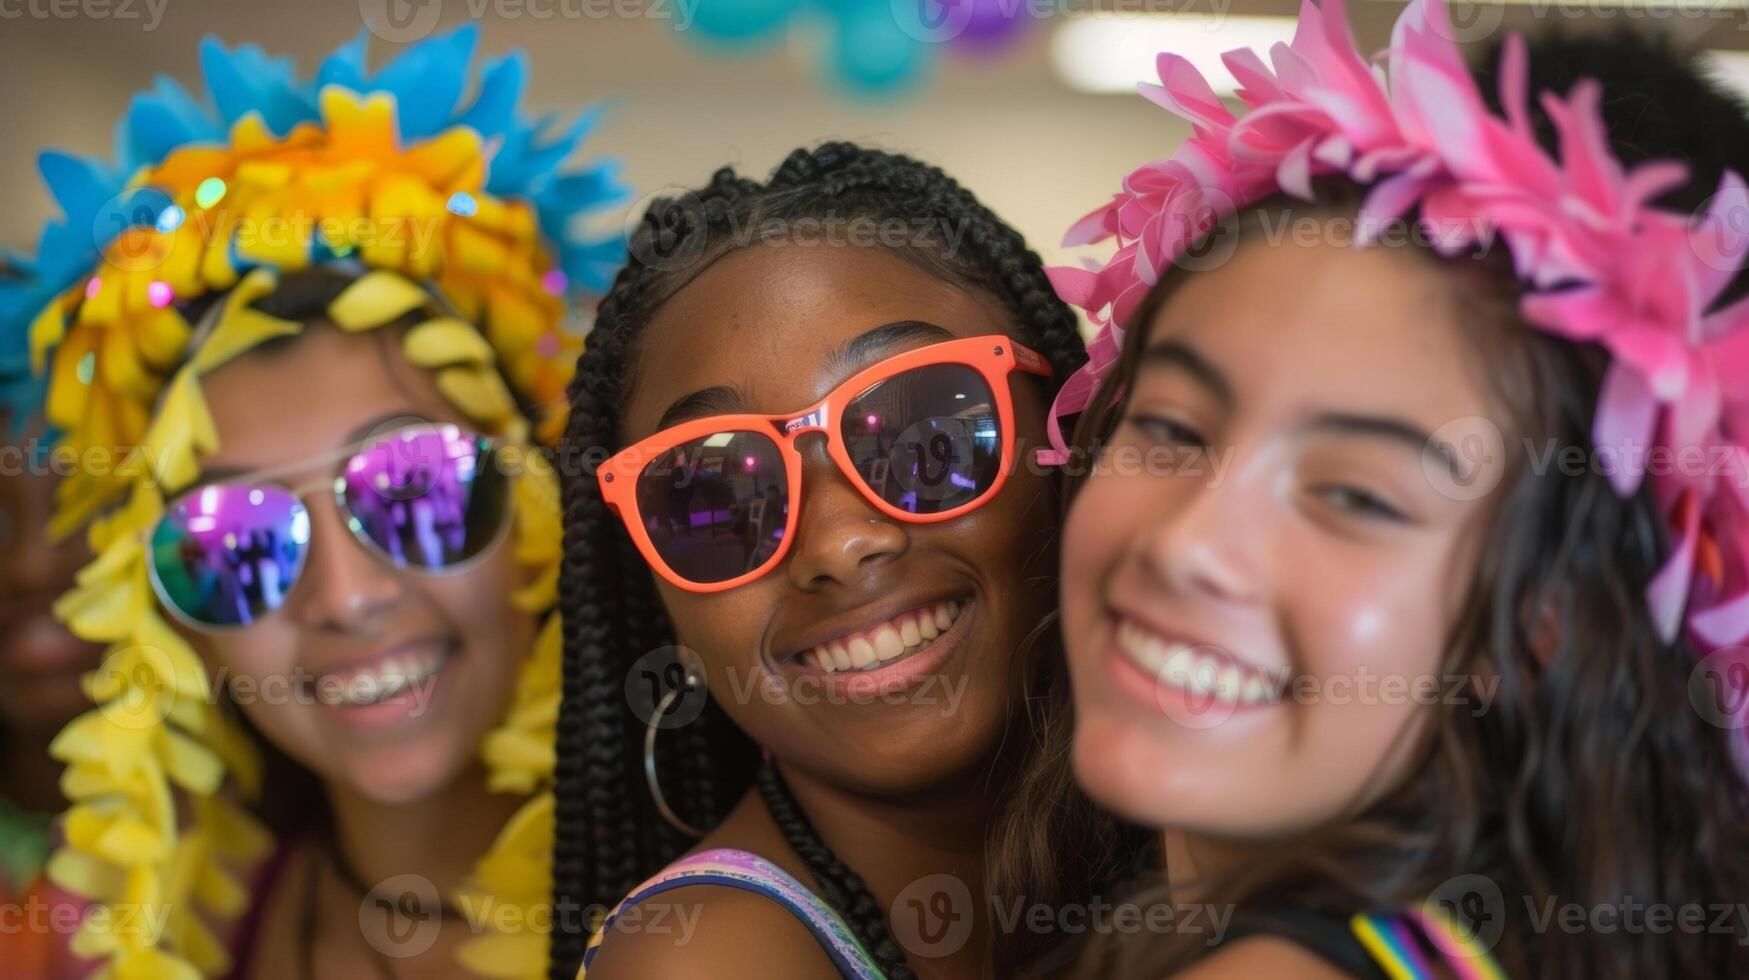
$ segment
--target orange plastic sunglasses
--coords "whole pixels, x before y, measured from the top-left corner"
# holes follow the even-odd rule
[[[714,594],[751,582],[778,566],[788,553],[798,519],[803,467],[796,441],[809,432],[823,433],[831,459],[874,508],[901,522],[924,524],[954,519],[984,504],[1003,487],[1015,460],[1010,374],[1016,370],[1048,376],[1052,369],[1042,356],[1000,334],[939,343],[891,357],[855,374],[803,412],[780,415],[735,414],[711,416],[669,427],[613,455],[596,474],[605,503],[621,518],[644,557],[663,578],[686,591]]]

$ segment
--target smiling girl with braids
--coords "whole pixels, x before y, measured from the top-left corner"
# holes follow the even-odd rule
[[[1193,121],[1196,134],[1170,159],[1134,171],[1121,194],[1071,232],[1076,241],[1118,240],[1102,268],[1052,270],[1060,289],[1102,323],[1092,359],[1052,415],[1081,414],[1069,458],[1101,461],[1074,488],[1063,540],[1062,615],[1076,704],[1075,771],[1095,798],[1162,831],[1167,873],[1160,900],[1230,912],[1227,933],[1105,938],[1080,966],[1083,978],[1648,978],[1749,976],[1749,833],[1744,830],[1749,603],[1749,307],[1744,269],[1749,192],[1727,158],[1743,148],[1743,110],[1644,44],[1597,52],[1602,78],[1564,74],[1582,61],[1569,48],[1541,67],[1516,36],[1496,58],[1497,111],[1483,101],[1438,0],[1416,0],[1401,15],[1385,65],[1370,65],[1354,51],[1342,2],[1305,3],[1292,48],[1227,54],[1249,112],[1235,116],[1185,60],[1162,54],[1150,99]],[[1118,460],[1159,450],[1223,463],[1166,473],[1124,472]]]
[[[558,484],[539,447],[563,430],[565,386],[580,342],[560,328],[568,286],[603,288],[620,246],[570,236],[571,220],[619,194],[611,165],[561,173],[589,118],[551,135],[521,117],[526,67],[518,54],[489,64],[466,101],[476,32],[468,29],[411,46],[375,74],[366,65],[365,35],[324,60],[312,82],[255,48],[203,44],[204,99],[165,79],[135,100],[121,128],[118,164],[45,153],[41,169],[67,217],[48,227],[23,279],[0,287],[1,330],[28,331],[39,370],[48,373],[47,414],[76,458],[91,461],[60,485],[51,531],[85,531],[95,555],[54,609],[76,634],[108,647],[84,691],[96,703],[52,743],[71,805],[48,877],[93,903],[71,945],[116,978],[456,976],[459,964],[494,978],[543,976],[545,941],[517,907],[545,900],[550,849],[552,739],[558,699]]]
[[[1133,842],[1080,798],[1064,774],[1061,658],[1041,637],[1051,601],[1056,489],[1023,455],[1040,437],[1049,396],[1083,358],[1075,323],[1020,237],[940,171],[903,157],[840,143],[793,153],[763,185],[720,170],[704,190],[652,204],[630,241],[631,260],[605,298],[575,381],[565,448],[565,557],[561,582],[566,671],[560,724],[555,884],[560,910],[628,900],[609,921],[586,963],[596,980],[683,976],[979,977],[995,950],[1017,961],[1038,956],[1059,937],[1018,933],[992,941],[986,894],[1057,906],[1087,900],[1133,862]],[[937,909],[947,881],[958,942],[918,934],[915,905]],[[553,977],[572,980],[585,935],[574,929],[554,939]],[[639,881],[690,846],[694,851],[640,888]],[[659,906],[671,925],[639,929]]]

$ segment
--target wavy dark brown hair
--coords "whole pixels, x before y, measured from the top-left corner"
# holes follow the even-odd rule
[[[1743,734],[1710,724],[1690,695],[1699,653],[1685,637],[1666,644],[1656,634],[1644,594],[1671,546],[1650,489],[1624,499],[1594,467],[1578,473],[1533,467],[1527,453],[1508,452],[1508,472],[1492,496],[1480,557],[1442,656],[1442,675],[1473,678],[1468,699],[1444,698],[1414,734],[1401,782],[1348,817],[1272,845],[1236,873],[1211,883],[1197,900],[1245,914],[1283,907],[1310,909],[1343,919],[1356,911],[1415,907],[1465,875],[1485,876],[1501,894],[1487,909],[1503,928],[1491,951],[1510,976],[1550,978],[1749,977],[1749,936],[1735,909],[1749,898],[1749,795],[1729,743]],[[1456,318],[1471,332],[1473,365],[1502,407],[1506,444],[1592,453],[1592,425],[1607,361],[1605,351],[1535,331],[1520,320],[1510,264],[1496,251],[1448,260],[1408,245],[1449,274]],[[1627,159],[1655,157],[1660,146],[1683,147],[1697,178],[1660,204],[1692,212],[1710,195],[1725,164],[1711,146],[1740,156],[1748,144],[1741,110],[1677,67],[1662,44],[1626,35],[1607,42],[1552,39],[1532,53],[1539,87],[1563,90],[1581,75],[1603,75],[1607,92],[1634,92],[1605,104],[1611,136]],[[1162,977],[1209,953],[1206,935],[1101,938],[1077,966],[1080,977]],[[1170,269],[1135,312],[1120,361],[1076,427],[1075,446],[1096,453],[1124,410],[1117,396],[1133,378],[1148,326],[1189,271]],[[1620,907],[1626,903],[1704,910],[1702,930],[1564,929],[1558,909]],[[1264,214],[1353,215],[1356,188],[1322,187],[1317,205],[1277,198],[1248,210],[1215,232],[1249,240]],[[1664,107],[1614,77],[1657,77]],[[1683,132],[1685,126],[1733,131],[1735,141]],[[1155,881],[1138,900],[1169,902],[1163,884]],[[1491,697],[1476,687],[1483,678],[1499,680]],[[1726,907],[1730,928],[1714,927]]]

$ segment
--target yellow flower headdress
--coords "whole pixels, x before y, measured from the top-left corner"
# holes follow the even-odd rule
[[[73,942],[80,953],[104,958],[107,977],[188,980],[223,974],[232,966],[215,927],[247,908],[246,872],[272,847],[265,830],[231,796],[252,797],[261,779],[252,743],[214,703],[202,661],[160,614],[150,589],[144,539],[172,496],[198,479],[200,458],[218,448],[216,431],[199,379],[257,344],[302,330],[251,305],[275,289],[281,272],[341,261],[358,276],[327,308],[328,319],[352,333],[414,319],[401,344],[409,362],[433,371],[441,393],[476,424],[517,451],[514,557],[533,574],[514,602],[546,618],[519,677],[508,719],[481,745],[494,791],[533,795],[482,861],[462,902],[475,921],[509,926],[466,946],[463,961],[490,977],[543,976],[546,938],[500,906],[548,900],[554,726],[558,715],[560,640],[555,604],[561,539],[556,476],[534,444],[554,442],[564,423],[564,390],[581,340],[561,328],[566,286],[604,286],[621,245],[572,239],[570,219],[619,195],[611,167],[556,173],[587,127],[587,119],[547,142],[517,119],[524,69],[517,55],[488,66],[472,104],[456,109],[473,51],[471,29],[416,44],[374,78],[365,74],[363,38],[325,60],[312,83],[254,49],[203,45],[210,109],[165,80],[137,99],[123,126],[119,181],[101,163],[46,153],[42,170],[68,218],[47,228],[25,286],[0,287],[0,331],[28,325],[36,368],[49,374],[46,411],[72,454],[121,452],[118,466],[81,467],[61,484],[52,533],[86,530],[96,557],[55,609],[77,634],[109,645],[102,666],[85,680],[96,708],[71,723],[51,749],[66,764],[66,844],[49,862],[54,881],[94,902]],[[183,304],[218,293],[211,329],[193,338]]]

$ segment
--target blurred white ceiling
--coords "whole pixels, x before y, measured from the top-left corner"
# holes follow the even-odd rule
[[[479,12],[483,54],[524,47],[532,60],[531,101],[536,111],[571,111],[605,99],[611,110],[585,152],[619,157],[640,193],[698,184],[717,166],[730,163],[761,178],[789,149],[829,138],[849,138],[910,152],[943,166],[1018,227],[1053,261],[1067,258],[1055,244],[1071,221],[1107,198],[1130,168],[1169,153],[1187,130],[1164,112],[1135,96],[1075,92],[1052,70],[1047,54],[1054,23],[1030,23],[1011,47],[987,57],[948,52],[919,92],[891,102],[860,101],[825,89],[810,40],[797,36],[747,57],[718,54],[676,35],[669,20],[585,17],[612,5],[599,0],[422,0],[440,6],[443,27],[468,23]],[[28,248],[51,207],[35,173],[35,153],[44,146],[108,154],[113,126],[133,93],[163,71],[190,85],[198,81],[195,45],[209,32],[231,42],[253,41],[308,66],[362,28],[363,14],[403,0],[314,0],[298,3],[251,0],[0,0],[1,185],[9,189],[0,243]],[[1749,25],[1740,0],[1585,0],[1585,8],[1554,7],[1555,0],[1518,0],[1503,7],[1457,7],[1458,22],[1477,36],[1498,34],[1494,25],[1531,29],[1629,24],[1636,30],[1671,30],[1691,46],[1749,50]],[[1292,15],[1296,7],[1286,0],[1161,0],[1160,9],[1214,13]],[[1350,0],[1363,46],[1382,46],[1402,4],[1385,0]],[[1138,0],[1049,0],[1077,15],[1100,3],[1138,10]],[[373,39],[373,63],[389,58],[400,46]],[[1647,3],[1680,3],[1674,11],[1645,8]]]

